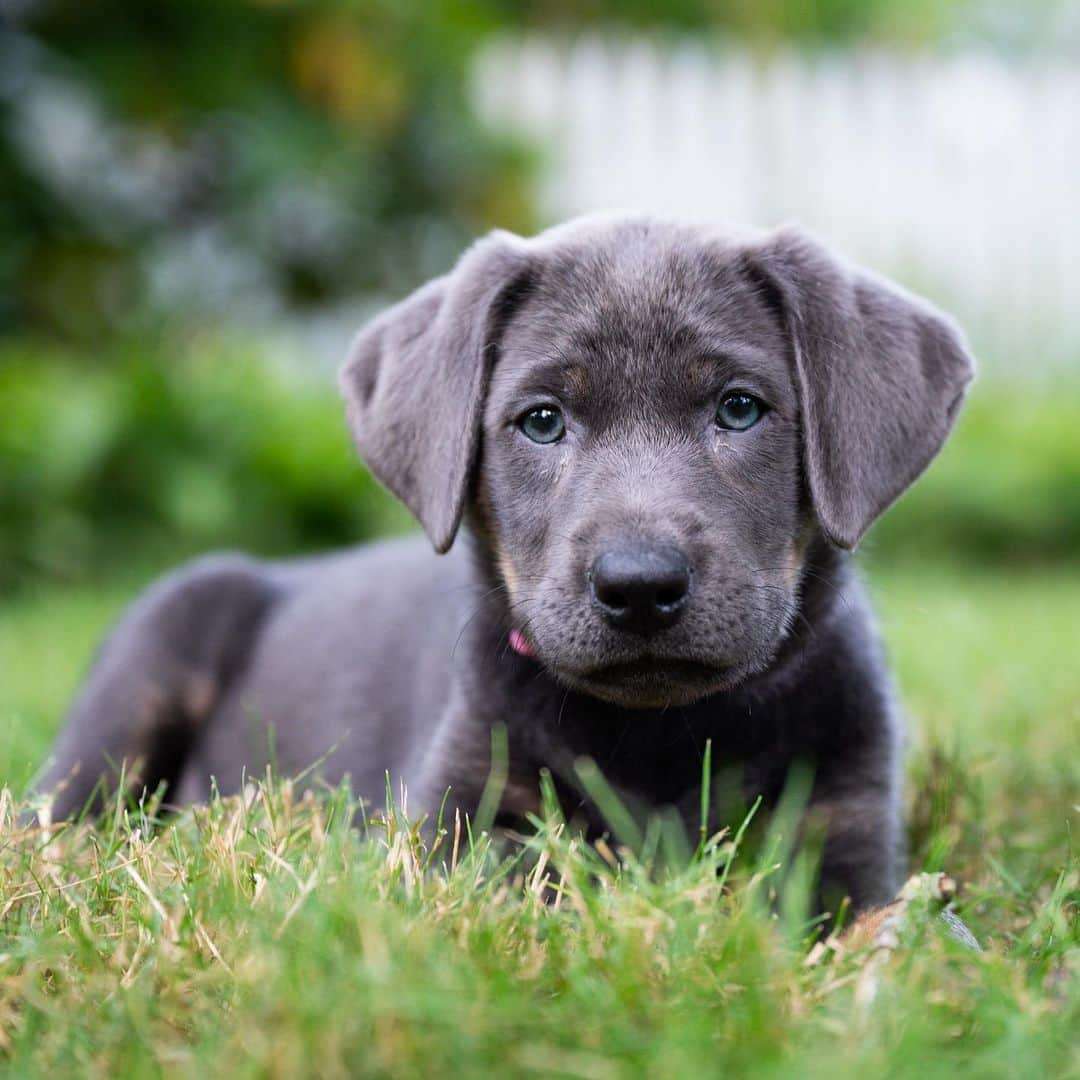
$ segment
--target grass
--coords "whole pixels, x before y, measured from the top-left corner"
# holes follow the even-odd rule
[[[902,948],[882,966],[872,1002],[864,991],[877,962],[857,947],[809,951],[813,930],[796,908],[774,918],[768,901],[775,858],[721,836],[694,860],[670,855],[662,842],[621,860],[578,843],[551,814],[528,849],[493,850],[484,837],[448,834],[424,875],[424,855],[403,818],[371,825],[366,838],[350,826],[347,792],[305,792],[303,784],[253,785],[246,798],[220,801],[159,828],[138,814],[117,813],[99,829],[69,827],[50,840],[21,832],[12,815],[96,638],[142,575],[95,590],[22,592],[0,614],[0,772],[17,794],[0,805],[0,1066],[15,1075],[317,1075],[770,1076],[1080,1076],[1080,863],[1072,834],[1080,807],[1080,664],[1077,660],[1080,567],[981,571],[943,563],[872,566],[871,577],[886,639],[914,728],[909,760],[912,867],[947,870],[962,883],[958,908],[986,948],[975,955],[943,935],[928,906],[916,907],[904,927]]]

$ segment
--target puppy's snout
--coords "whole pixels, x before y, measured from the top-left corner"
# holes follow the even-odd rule
[[[676,623],[686,602],[690,588],[690,564],[681,550],[671,546],[639,546],[610,549],[596,558],[591,569],[591,583],[594,599],[611,625],[646,637]]]

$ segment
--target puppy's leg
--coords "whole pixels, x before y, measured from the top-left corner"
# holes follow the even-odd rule
[[[37,788],[54,794],[52,817],[67,818],[86,808],[97,810],[123,768],[127,786],[136,791],[175,781],[200,728],[221,697],[222,691],[246,661],[260,624],[278,592],[267,570],[244,556],[222,555],[204,558],[162,579],[131,606],[107,639],[71,709]]]
[[[896,795],[887,788],[815,795],[808,810],[808,822],[811,828],[824,828],[825,839],[821,869],[820,910],[836,914],[845,897],[849,898],[853,914],[892,901],[898,887],[901,857],[901,827]]]

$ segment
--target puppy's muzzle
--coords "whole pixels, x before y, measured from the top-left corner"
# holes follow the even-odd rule
[[[610,549],[599,555],[591,566],[590,577],[593,600],[610,626],[645,637],[650,637],[678,622],[689,596],[691,581],[691,567],[684,553],[674,546],[637,544]]]

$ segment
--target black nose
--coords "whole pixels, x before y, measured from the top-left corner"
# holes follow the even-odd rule
[[[690,567],[685,555],[679,549],[669,546],[636,546],[613,549],[602,553],[592,565],[591,582],[594,598],[610,624],[648,637],[675,623],[687,599],[690,585]]]

